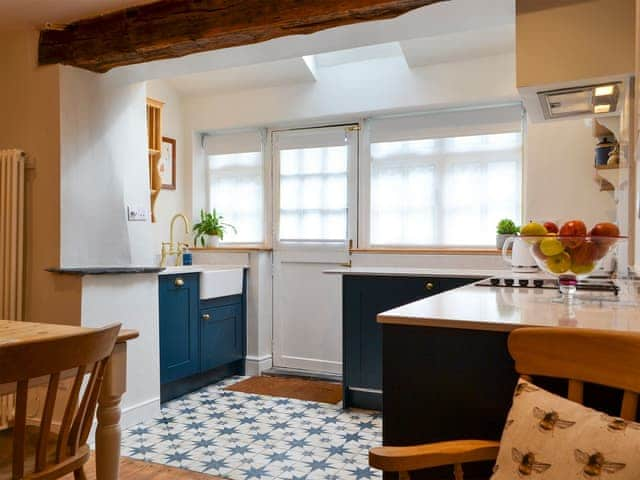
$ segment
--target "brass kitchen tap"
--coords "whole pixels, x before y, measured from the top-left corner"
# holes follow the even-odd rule
[[[170,225],[170,242],[162,242],[162,254],[160,266],[165,268],[167,257],[172,255],[176,255],[176,266],[182,265],[182,256],[189,244],[181,242],[174,243],[174,228],[176,220],[180,218],[184,221],[185,229],[185,234],[189,234],[191,230],[189,219],[184,214],[178,213],[172,219]]]

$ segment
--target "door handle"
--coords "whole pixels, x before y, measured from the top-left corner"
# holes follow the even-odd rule
[[[178,278],[174,281],[174,284],[176,287],[180,287],[184,286],[184,280],[182,278]]]
[[[212,315],[204,313],[206,314],[202,314],[202,319],[205,321],[209,321],[211,318],[211,316]]]

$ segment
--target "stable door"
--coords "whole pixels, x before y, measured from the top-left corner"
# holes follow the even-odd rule
[[[348,262],[350,241],[356,242],[356,176],[358,153],[358,125],[349,125],[273,132],[272,138],[274,177],[274,196],[273,335],[274,367],[326,374],[340,374],[342,363],[341,280],[339,275],[326,275],[323,271],[338,268]]]

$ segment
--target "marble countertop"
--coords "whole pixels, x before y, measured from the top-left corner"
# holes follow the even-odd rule
[[[388,267],[346,267],[326,270],[323,273],[329,274],[373,276],[410,276],[450,277],[467,278],[486,278],[496,276],[512,276],[511,272],[506,269],[475,269],[453,268],[448,269],[438,268]]]
[[[640,332],[640,281],[617,280],[620,290],[618,301],[611,301],[616,297],[611,293],[577,293],[582,297],[586,296],[590,298],[573,306],[552,302],[559,294],[557,290],[549,289],[490,287],[472,284],[436,295],[381,313],[378,317],[378,323],[419,326],[440,327],[507,332],[519,327],[528,326],[558,326]],[[598,300],[604,298],[609,300]]]
[[[226,270],[239,269],[248,269],[250,266],[245,264],[241,265],[220,265],[218,264],[204,265],[200,265],[178,266],[169,266],[164,269],[159,275],[172,275],[179,274],[196,273],[200,273],[206,271]]]

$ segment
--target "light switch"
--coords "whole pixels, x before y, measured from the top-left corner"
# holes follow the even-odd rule
[[[148,221],[148,217],[149,217],[147,208],[142,206],[133,206],[129,205],[131,206],[127,206],[127,211],[128,221]]]

